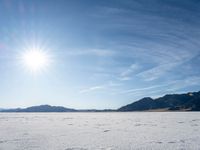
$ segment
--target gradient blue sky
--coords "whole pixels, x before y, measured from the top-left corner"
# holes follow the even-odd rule
[[[96,0],[0,0],[0,107],[24,107],[42,104],[61,105],[74,108],[116,108],[139,99],[145,96],[157,97],[169,93],[179,93],[191,91],[199,91],[200,85],[200,1],[196,0]],[[44,48],[51,55],[52,63],[46,70],[39,74],[34,76],[24,68],[24,66],[19,62],[18,55],[24,52],[27,46],[31,47],[34,43]]]

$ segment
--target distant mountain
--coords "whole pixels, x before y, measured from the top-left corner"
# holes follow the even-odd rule
[[[105,109],[101,110],[95,109],[78,109],[80,110],[76,109],[67,108],[60,106],[55,106],[45,105],[41,105],[39,106],[35,106],[29,107],[22,109],[23,108],[7,109],[0,109],[0,112],[108,112],[115,111],[117,110]]]
[[[67,108],[60,106],[55,106],[45,105],[41,105],[39,106],[34,106],[22,109],[21,108],[11,109],[6,109],[0,110],[2,112],[76,112],[77,110],[69,108]]]
[[[120,108],[116,111],[144,111],[160,109],[161,110],[176,111],[174,110],[181,111],[179,110],[188,111],[200,111],[200,91],[198,92],[192,92],[184,94],[169,94],[159,98],[153,99],[149,97],[144,98],[140,100],[127,105]]]
[[[200,111],[200,91],[198,92],[191,92],[184,94],[169,94],[159,98],[153,99],[149,97],[142,98],[142,99],[127,105],[115,110],[109,109],[98,110],[96,109],[87,109],[79,110],[68,108],[67,108],[60,106],[56,106],[44,105],[28,107],[23,109],[22,108],[10,109],[0,109],[0,112],[110,112],[121,111],[119,112],[126,111]]]

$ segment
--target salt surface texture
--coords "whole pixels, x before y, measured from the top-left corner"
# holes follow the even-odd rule
[[[0,150],[133,150],[145,150],[149,149],[158,150],[168,150],[166,149],[175,150],[200,150],[200,112],[133,112],[131,113],[0,113]]]

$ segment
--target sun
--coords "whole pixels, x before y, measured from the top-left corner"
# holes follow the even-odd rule
[[[33,73],[37,73],[40,72],[48,67],[50,63],[50,59],[48,54],[44,51],[40,49],[31,49],[29,50],[28,50],[23,53],[21,58],[24,65],[29,70]]]

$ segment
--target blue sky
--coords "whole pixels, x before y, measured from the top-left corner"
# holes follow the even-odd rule
[[[179,93],[191,91],[199,91],[200,87],[200,41],[200,2],[197,0],[153,0],[149,1],[145,0],[103,0],[99,1],[95,0],[31,0],[0,0],[0,98],[0,107],[24,107],[42,104],[61,105],[74,108],[95,108],[99,109],[106,108],[117,108],[121,106],[147,96],[158,97],[168,93]],[[32,75],[20,62],[18,56],[34,44],[44,48],[51,57],[51,64],[41,73],[37,75]]]

